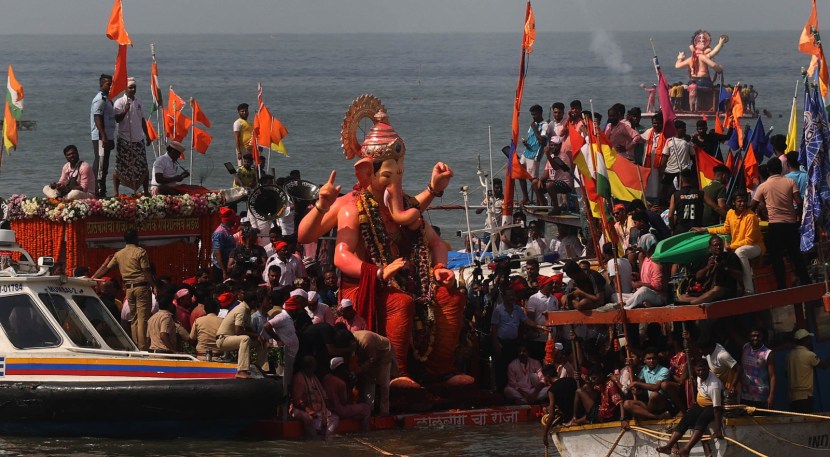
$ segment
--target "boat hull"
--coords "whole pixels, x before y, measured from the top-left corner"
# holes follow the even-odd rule
[[[724,434],[751,448],[769,456],[783,456],[789,453],[797,453],[799,457],[826,456],[830,450],[830,421],[792,417],[744,417],[725,420]],[[562,457],[605,456],[621,431],[618,422],[587,426],[563,428],[552,433],[552,441]],[[665,444],[666,438],[660,440],[637,431],[632,430],[625,433],[610,455],[620,457],[657,457],[656,446]],[[702,444],[695,446],[692,451],[691,456],[733,457],[754,455],[737,445],[723,439],[704,443],[712,453],[707,455]],[[668,426],[672,425],[673,421],[650,421],[637,426],[665,434]]]
[[[181,436],[234,437],[256,420],[274,417],[283,398],[282,383],[269,379],[176,379],[155,381],[45,382],[0,382],[0,434],[34,436],[176,437]]]

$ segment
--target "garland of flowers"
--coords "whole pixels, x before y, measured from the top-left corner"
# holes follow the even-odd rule
[[[432,278],[430,253],[425,238],[425,233],[423,224],[419,227],[417,235],[413,241],[413,246],[410,260],[415,269],[413,277],[418,278],[415,292],[416,302],[415,324],[410,341],[415,357],[423,363],[431,352],[435,337],[434,327],[435,321],[433,306],[434,291]],[[376,265],[383,266],[390,264],[388,244],[390,241],[389,236],[385,229],[377,229],[384,227],[379,204],[375,198],[368,190],[358,191],[356,202],[358,213],[360,232],[369,257]],[[403,290],[396,279],[389,280],[391,286]],[[428,337],[425,345],[415,339],[423,338],[424,334]],[[401,283],[407,284],[402,279]],[[421,336],[416,338],[416,333]]]
[[[144,196],[137,198],[123,196],[105,199],[84,199],[68,201],[40,197],[28,198],[24,195],[15,194],[10,197],[6,217],[10,220],[43,219],[55,222],[72,222],[95,216],[138,223],[148,220],[172,217],[185,217],[215,214],[226,203],[221,193],[212,192],[207,194],[171,196],[166,195]]]

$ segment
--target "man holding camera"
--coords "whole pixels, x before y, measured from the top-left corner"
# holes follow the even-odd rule
[[[698,270],[695,275],[695,282],[688,288],[686,293],[678,297],[678,301],[685,302],[694,305],[737,297],[742,287],[742,278],[743,272],[740,259],[734,252],[724,250],[724,240],[718,235],[711,235],[709,243],[709,257],[705,266]]]
[[[247,226],[242,229],[242,243],[231,252],[228,262],[228,270],[231,271],[236,266],[240,266],[246,270],[246,276],[258,277],[262,276],[267,257],[264,248],[258,245],[258,238],[259,230],[253,227]]]

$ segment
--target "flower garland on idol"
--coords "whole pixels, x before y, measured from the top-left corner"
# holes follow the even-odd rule
[[[105,199],[85,199],[66,201],[41,197],[28,198],[24,195],[16,194],[9,197],[6,217],[10,220],[43,219],[53,222],[73,222],[91,217],[102,217],[138,223],[148,220],[172,217],[184,217],[209,215],[217,212],[226,202],[220,193],[212,192],[207,194],[171,196],[166,195],[144,196],[138,198],[126,197],[117,197]]]

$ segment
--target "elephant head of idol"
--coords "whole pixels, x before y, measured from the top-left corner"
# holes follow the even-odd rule
[[[348,159],[360,157],[354,165],[355,173],[360,188],[370,190],[377,198],[383,198],[394,222],[403,226],[409,226],[419,221],[421,216],[417,207],[405,210],[403,186],[404,164],[406,147],[404,142],[391,125],[386,110],[377,98],[371,95],[363,95],[353,102],[345,118],[341,134],[344,152]],[[361,124],[367,124],[371,118],[371,126],[365,131]],[[362,139],[358,138],[358,131],[365,132]]]

